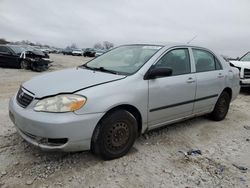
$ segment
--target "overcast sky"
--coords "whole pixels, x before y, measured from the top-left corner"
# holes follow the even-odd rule
[[[29,40],[34,42],[47,43],[54,46],[63,47],[75,43],[80,47],[92,47],[94,43],[107,40],[117,45],[128,43],[151,42],[149,43],[162,42],[178,42],[185,43],[197,35],[193,43],[212,48],[222,54],[234,56],[238,56],[250,50],[250,0],[101,0],[7,0],[0,0],[0,38],[5,38],[9,40]]]

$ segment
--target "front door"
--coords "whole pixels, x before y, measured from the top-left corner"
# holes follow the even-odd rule
[[[148,122],[149,128],[157,127],[169,121],[189,116],[192,114],[193,107],[196,89],[196,81],[195,74],[191,72],[191,66],[189,52],[188,48],[177,48],[169,51],[161,57],[159,61],[153,67],[165,67],[173,69],[172,76],[152,79],[148,81],[149,87],[149,94],[148,117]]]

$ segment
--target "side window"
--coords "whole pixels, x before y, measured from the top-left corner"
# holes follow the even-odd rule
[[[190,61],[188,49],[174,49],[165,54],[156,64],[155,67],[162,67],[171,68],[173,72],[172,71],[172,75],[177,75],[186,74],[191,72]]]
[[[221,65],[217,59],[210,53],[204,50],[194,49],[193,48],[194,61],[195,59],[196,72],[201,72],[217,70],[222,69]]]
[[[0,46],[0,54],[1,52],[4,53],[9,53],[11,51],[9,49],[3,46]]]

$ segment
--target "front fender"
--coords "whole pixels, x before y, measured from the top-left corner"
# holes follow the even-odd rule
[[[74,113],[80,114],[99,113],[104,113],[117,106],[126,104],[131,105],[138,109],[141,114],[143,122],[147,122],[148,100],[148,81],[142,79],[138,79],[131,76],[124,79],[104,84],[96,86],[77,92],[77,94],[85,96],[87,100],[86,104],[80,109]]]

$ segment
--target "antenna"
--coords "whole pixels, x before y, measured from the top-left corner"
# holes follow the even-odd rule
[[[191,43],[198,35],[195,35],[191,40],[187,42],[187,44]]]

